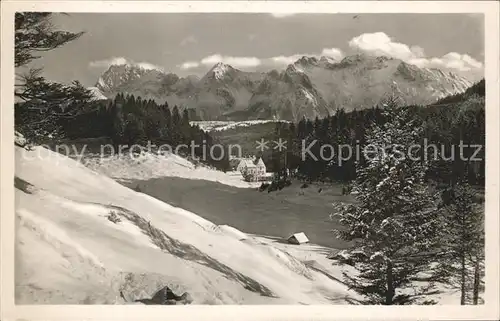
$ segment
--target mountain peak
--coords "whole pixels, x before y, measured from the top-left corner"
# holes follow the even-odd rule
[[[94,87],[88,87],[87,90],[89,90],[91,92],[92,96],[90,100],[93,101],[103,100],[107,100],[107,97],[103,95],[103,93],[98,89],[100,88]]]
[[[95,86],[101,93],[108,94],[116,92],[125,92],[128,90],[128,86],[144,78],[152,79],[156,79],[165,74],[164,72],[158,69],[150,68],[137,64],[121,63],[111,65],[98,79]]]
[[[340,64],[345,65],[355,65],[361,63],[373,62],[380,63],[391,60],[395,60],[392,58],[385,56],[376,56],[370,55],[363,53],[359,53],[345,57],[341,60]]]
[[[220,68],[228,67],[229,65],[222,62],[216,62],[218,63],[214,64],[213,68],[222,67]]]
[[[312,66],[316,65],[318,63],[318,59],[315,57],[302,56],[302,57],[297,60],[294,64],[296,65],[299,64],[305,67]]]
[[[201,79],[194,76],[180,77],[174,74],[132,64],[113,64],[99,79],[93,90],[95,98],[111,97],[121,92],[154,99],[161,102],[186,106],[196,109],[197,116],[204,120],[248,118],[271,118],[278,115],[281,119],[295,120],[303,116],[309,117],[324,116],[334,111],[329,106],[341,106],[347,110],[357,107],[359,109],[373,107],[386,92],[396,91],[402,95],[406,104],[427,104],[444,95],[454,94],[465,90],[470,83],[458,75],[436,69],[421,68],[398,59],[364,54],[355,54],[340,60],[327,56],[301,56],[282,70],[273,70],[263,73],[237,69],[223,62],[215,63]]]
[[[326,56],[321,56],[319,60],[319,62],[323,63],[334,64],[332,63],[337,63],[338,61],[332,57]]]

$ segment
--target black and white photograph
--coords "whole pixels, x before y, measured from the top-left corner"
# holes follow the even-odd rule
[[[485,48],[491,40],[486,39],[485,14],[480,12],[358,12],[87,12],[82,8],[75,12],[16,10],[12,19],[13,100],[12,113],[12,138],[10,142],[14,168],[8,183],[13,189],[14,305],[227,305],[354,305],[359,306],[414,305],[473,306],[498,303],[487,301],[485,293],[497,290],[485,280],[487,216],[498,216],[498,195],[490,194],[490,185],[498,184],[498,164],[486,162],[498,145],[498,137],[487,137],[487,108],[498,109],[498,103],[486,107],[489,96]]]

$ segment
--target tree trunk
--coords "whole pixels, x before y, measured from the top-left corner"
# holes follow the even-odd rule
[[[464,253],[462,253],[461,258],[461,296],[460,303],[461,305],[465,305],[466,297],[466,270],[465,257]]]
[[[387,290],[386,292],[385,305],[392,305],[395,292],[395,290],[393,286],[392,264],[392,262],[388,262],[386,270]]]
[[[476,258],[474,270],[474,275],[473,294],[473,304],[476,305],[478,304],[479,295],[480,279],[480,260],[477,256]]]

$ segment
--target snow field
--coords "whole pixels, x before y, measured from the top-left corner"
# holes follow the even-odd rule
[[[217,226],[191,212],[168,205],[151,197],[127,188],[107,177],[84,167],[67,157],[30,158],[22,157],[23,153],[36,154],[38,147],[28,152],[21,148],[16,148],[16,177],[32,185],[32,192],[16,189],[16,212],[19,229],[17,234],[18,260],[16,267],[16,303],[126,303],[119,295],[120,288],[130,300],[156,292],[158,284],[170,284],[173,288],[188,292],[194,297],[194,304],[330,304],[333,298],[342,298],[351,294],[344,286],[315,271],[310,270],[296,258],[230,226]],[[106,217],[113,211],[121,218],[119,222],[113,223]]]

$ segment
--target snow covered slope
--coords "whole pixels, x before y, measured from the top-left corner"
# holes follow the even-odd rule
[[[117,155],[105,158],[88,156],[81,161],[89,168],[114,179],[122,181],[133,180],[147,180],[152,178],[169,177],[176,177],[188,179],[205,180],[219,183],[240,188],[254,188],[260,186],[260,182],[246,182],[241,175],[232,175],[202,165],[196,166],[186,159],[171,153],[163,154],[143,153],[140,155]]]
[[[92,95],[92,96],[91,100],[95,101],[102,100],[107,100],[108,98],[102,94],[102,92],[96,87],[88,87],[87,89],[91,91]]]
[[[27,151],[20,147],[16,147],[16,269],[16,303],[85,304],[119,304],[151,296],[161,287],[167,285],[179,294],[188,291],[194,299],[193,304],[343,304],[351,294],[343,284],[308,266],[282,249],[226,226],[219,227],[193,213],[174,207],[141,193],[129,189],[109,178],[85,167],[73,160],[39,147]]]
[[[254,125],[278,122],[289,122],[284,120],[249,120],[247,121],[190,121],[191,125],[196,125],[200,127],[203,131],[207,132],[211,132],[215,131],[218,132],[236,128],[243,127],[249,127]]]

